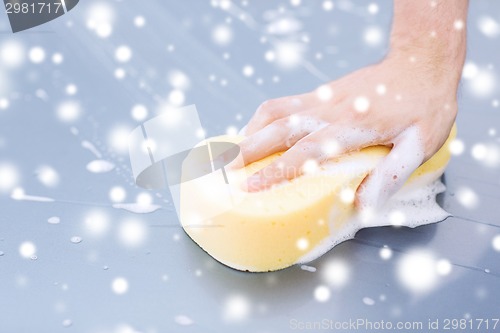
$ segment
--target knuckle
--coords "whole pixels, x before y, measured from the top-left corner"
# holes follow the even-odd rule
[[[263,102],[259,107],[257,111],[258,116],[261,117],[265,118],[274,119],[278,116],[278,106],[279,104],[277,100],[270,100]]]

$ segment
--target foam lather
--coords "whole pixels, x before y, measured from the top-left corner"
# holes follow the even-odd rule
[[[282,154],[278,153],[237,170],[223,170],[222,174],[195,178],[192,174],[189,155],[184,162],[180,187],[180,221],[185,231],[201,248],[218,261],[235,269],[254,272],[274,271],[299,263],[307,262],[320,256],[337,244],[352,237],[360,228],[395,224],[390,218],[391,209],[396,209],[405,213],[406,219],[398,224],[413,227],[442,220],[448,216],[435,202],[435,195],[445,189],[439,180],[450,158],[448,145],[457,132],[454,127],[448,140],[434,156],[416,170],[402,188],[387,204],[385,213],[367,223],[359,222],[350,193],[354,193],[361,182],[366,176],[389,151],[387,147],[377,146],[344,155],[334,161],[321,165],[318,172],[301,176],[267,190],[248,193],[244,187],[246,178],[265,167]],[[236,144],[242,140],[242,136],[222,136],[203,141],[200,146],[223,142]]]

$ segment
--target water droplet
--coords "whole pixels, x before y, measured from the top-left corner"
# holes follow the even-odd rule
[[[490,273],[491,272],[490,269],[484,269],[485,274],[486,273]]]
[[[4,256],[5,253],[2,251],[0,251],[0,256]]]
[[[375,304],[375,302],[372,298],[368,297],[364,297],[363,299],[363,303],[367,305],[371,306]]]
[[[301,265],[301,269],[309,272],[316,272],[317,268],[316,270],[316,267],[305,265]]]
[[[179,315],[175,317],[175,322],[180,325],[183,326],[188,326],[193,324],[193,320],[189,317],[184,315]]]
[[[64,327],[68,327],[72,326],[73,323],[72,320],[68,319],[64,319],[66,320],[63,320],[62,324]]]
[[[71,237],[70,241],[75,244],[81,243],[84,240],[80,237],[78,236],[75,236]]]
[[[109,268],[109,266],[105,266],[107,265],[103,266],[103,270],[108,270]]]
[[[33,255],[29,258],[34,261],[38,259],[37,255]]]
[[[47,222],[50,224],[59,224],[60,222],[60,218],[56,216],[55,216],[48,218]]]

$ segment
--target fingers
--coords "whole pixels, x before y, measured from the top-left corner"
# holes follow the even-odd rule
[[[411,126],[399,134],[394,141],[394,145],[391,151],[363,181],[357,190],[356,205],[360,211],[364,211],[375,210],[381,206],[395,193],[401,188],[410,176],[424,161],[424,153],[422,140],[417,126]]]
[[[341,141],[338,128],[332,126],[328,126],[310,134],[304,137],[300,140],[273,163],[259,172],[248,178],[248,191],[253,192],[268,188],[285,180],[289,180],[297,177],[305,173],[314,173],[319,164],[330,158],[358,148]]]
[[[247,135],[252,135],[266,126],[277,120],[287,117],[291,115],[308,109],[312,107],[314,102],[314,96],[310,93],[305,94],[280,98],[267,101],[261,104],[252,118],[247,125],[245,133]]]
[[[285,151],[301,139],[307,135],[327,125],[324,122],[308,116],[296,115],[291,116],[275,121],[247,138],[240,143],[241,152],[245,165],[249,164],[275,153]]]

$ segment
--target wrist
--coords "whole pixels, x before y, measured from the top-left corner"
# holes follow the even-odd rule
[[[429,83],[450,85],[458,87],[465,58],[465,43],[451,47],[445,43],[435,42],[424,43],[417,41],[405,41],[405,44],[397,40],[391,43],[386,59],[390,62],[397,64],[399,68],[404,68],[404,72],[414,73],[418,77],[408,76],[411,78],[424,77]]]

